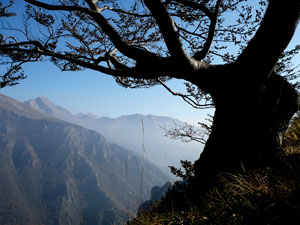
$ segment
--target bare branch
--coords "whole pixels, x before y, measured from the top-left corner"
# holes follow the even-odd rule
[[[206,130],[202,130],[198,127],[196,127],[187,123],[183,124],[185,125],[180,125],[175,122],[174,123],[175,127],[171,128],[161,127],[164,131],[165,129],[165,136],[174,140],[180,140],[183,142],[189,142],[194,141],[198,142],[202,144],[205,144],[208,137],[208,136],[205,131]]]
[[[89,4],[90,9],[99,13],[101,12],[101,9],[95,4],[99,1],[97,0],[85,0],[86,3],[87,1],[88,6]]]
[[[13,0],[10,0],[8,4],[5,6],[4,7],[2,3],[0,3],[0,17],[9,17],[14,16],[17,14],[10,12],[8,12],[8,9],[11,8],[14,2]]]
[[[300,1],[294,0],[289,0],[284,3],[274,0],[276,1],[269,1],[269,5],[259,28],[255,35],[236,61],[240,68],[247,68],[253,79],[259,78],[257,79],[262,82],[269,77],[273,69],[281,54],[287,46],[292,38],[300,18]],[[259,67],[259,74],[257,70],[257,69]],[[264,77],[260,75],[264,73]],[[251,65],[253,66],[246,66]]]
[[[7,86],[13,86],[19,83],[18,82],[18,81],[26,78],[23,71],[22,70],[22,64],[23,64],[30,61],[24,61],[26,62],[16,63],[18,64],[11,63],[10,67],[4,74],[0,74],[0,88],[3,88]]]
[[[107,55],[105,56],[109,62],[110,62],[116,67],[114,68],[121,69],[129,69],[128,66],[125,65],[121,63],[119,59],[115,54],[115,53],[117,49],[115,49],[111,51],[105,54]]]
[[[109,7],[107,7],[107,9],[117,13],[120,13],[136,17],[141,17],[139,18],[147,17],[151,17],[151,15],[149,14],[141,14],[135,13],[128,11],[120,9]]]
[[[34,0],[24,0],[27,2],[36,6],[41,7],[48,10],[52,10],[73,11],[78,11],[86,14],[92,17],[95,21],[109,37],[112,42],[121,53],[137,61],[142,58],[149,60],[159,60],[157,56],[153,53],[131,46],[122,40],[122,39],[118,33],[112,25],[108,23],[108,22],[100,13],[78,6],[55,5],[51,5],[41,2]]]
[[[204,59],[209,52],[209,50],[212,44],[215,32],[217,20],[219,12],[220,5],[222,1],[223,0],[218,0],[216,4],[215,11],[210,18],[211,21],[210,24],[207,38],[202,50],[198,52],[195,53],[193,57],[194,58],[198,60],[200,60]]]
[[[11,44],[6,44],[0,45],[0,50],[11,50],[8,48],[15,47],[31,45],[35,46],[36,49],[41,50],[46,52],[50,51],[42,45],[43,44],[37,41],[27,41],[25,42],[19,42]]]
[[[71,57],[66,55],[55,52],[50,51],[44,47],[43,46],[40,42],[34,41],[30,41],[26,42],[22,42],[13,44],[0,45],[0,52],[19,52],[31,54],[29,53],[35,53],[47,56],[53,57],[58,59],[65,60],[71,63],[74,63],[85,68],[93,69],[93,70],[101,72],[114,76],[118,76],[126,74],[128,75],[129,69],[124,71],[125,70],[114,70],[95,64],[80,60],[75,57]],[[19,48],[19,46],[23,46],[26,45],[34,45],[34,49],[29,49]],[[130,73],[134,78],[134,73]]]
[[[109,60],[115,65],[116,69],[109,68],[96,64],[95,61],[90,62],[85,60],[80,60],[81,56],[61,54],[61,53],[51,51],[43,46],[40,42],[36,41],[29,41],[27,42],[23,42],[11,44],[6,44],[0,45],[0,52],[4,53],[9,52],[18,52],[30,54],[33,53],[46,56],[49,56],[56,59],[64,60],[82,67],[90,69],[104,73],[116,77],[130,77],[138,79],[155,79],[161,77],[161,71],[162,67],[161,68],[155,68],[149,64],[149,70],[147,70],[143,67],[136,67],[130,68],[120,63],[117,57],[112,53],[107,53],[105,60],[101,56],[100,60],[106,61]],[[35,47],[31,49],[25,48],[20,48],[23,46],[27,46],[32,45]],[[161,62],[161,66],[165,64],[169,64],[168,59]],[[168,72],[172,73],[172,70],[168,71],[170,66],[165,67],[166,73]],[[176,71],[174,69],[174,74]],[[181,74],[180,72],[178,76]]]
[[[213,14],[205,5],[194,2],[187,0],[172,0],[171,2],[179,3],[185,6],[191,7],[191,8],[200,10],[201,11],[208,17],[212,19],[214,15]]]
[[[168,49],[171,55],[172,56],[180,59],[186,61],[189,57],[185,51],[180,40],[177,32],[176,29],[175,23],[168,13],[161,0],[145,0],[145,5],[148,7],[156,21],[158,25],[166,43]]]
[[[205,104],[200,104],[199,101],[196,101],[191,98],[191,96],[186,95],[179,92],[175,92],[170,89],[167,85],[158,78],[157,80],[166,90],[172,94],[172,95],[181,97],[182,99],[194,108],[199,109],[205,109],[214,107],[215,106],[211,103]]]

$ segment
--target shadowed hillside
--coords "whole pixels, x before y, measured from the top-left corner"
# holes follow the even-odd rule
[[[0,224],[45,225],[57,224],[66,225],[84,224],[88,225],[120,223],[127,218],[127,214],[132,215],[142,201],[149,198],[151,186],[162,185],[167,179],[160,170],[151,164],[142,161],[141,157],[115,144],[110,144],[97,132],[52,118],[35,110],[24,104],[0,94],[0,220]],[[141,183],[141,173],[143,166],[143,174]]]

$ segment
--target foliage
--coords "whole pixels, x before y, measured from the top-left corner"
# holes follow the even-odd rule
[[[194,167],[193,163],[187,160],[181,160],[181,164],[184,170],[183,172],[182,169],[179,168],[179,169],[173,166],[169,166],[170,169],[172,174],[173,174],[179,178],[186,181],[187,180],[192,176],[194,175]]]
[[[285,133],[283,140],[283,145],[285,150],[285,154],[293,154],[295,153],[300,154],[300,113],[298,112],[294,117],[291,123],[291,124]]]
[[[0,3],[0,17],[10,17],[15,15],[16,14],[8,11],[8,10],[11,6],[12,8],[12,6],[14,2],[14,0],[10,0],[8,4],[9,5],[3,6],[3,3]]]
[[[298,79],[300,72],[299,67],[300,65],[299,64],[295,66],[292,62],[293,57],[299,53],[300,49],[300,45],[296,45],[294,48],[288,51],[283,52],[278,61],[274,69],[274,71],[283,76],[289,81],[293,83],[299,92],[300,84]]]
[[[3,54],[12,60],[5,60],[1,56],[0,61],[0,66],[2,65],[6,65],[7,67],[7,71],[2,74],[0,74],[0,88],[2,88],[6,86],[12,86],[18,84],[18,81],[22,79],[26,78],[22,69],[22,66],[23,62],[19,62],[24,60],[24,64],[26,61],[24,57],[23,58],[24,55],[20,53],[19,54],[15,54],[9,53],[4,51]],[[8,4],[6,5],[0,2],[0,18],[12,17],[16,15],[14,12],[9,11],[12,6],[13,6],[14,0],[10,0]],[[0,33],[0,45],[3,44],[7,43],[6,39],[7,40],[15,41],[16,39],[12,36],[6,36]]]

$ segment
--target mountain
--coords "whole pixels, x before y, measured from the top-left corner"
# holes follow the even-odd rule
[[[23,103],[30,106],[37,111],[43,112],[45,114],[58,119],[72,123],[77,124],[81,123],[80,122],[77,118],[73,116],[71,112],[70,112],[66,109],[56,105],[46,98],[42,96],[37,97],[39,98],[29,100]]]
[[[142,157],[115,144],[108,143],[104,137],[97,132],[53,118],[11,98],[0,94],[0,224],[20,225],[92,225],[121,224],[128,214],[134,214],[141,202],[149,198],[151,187],[155,185],[163,185],[167,179],[158,168],[142,159]]]
[[[147,158],[158,166],[164,171],[167,171],[167,166],[172,165],[178,167],[180,166],[180,160],[187,159],[191,161],[196,160],[199,156],[202,146],[197,143],[183,143],[178,140],[172,140],[169,138],[165,137],[165,131],[162,127],[169,129],[175,126],[175,124],[184,125],[184,123],[178,120],[169,117],[135,114],[133,115],[123,116],[116,118],[100,118],[92,123],[90,127],[104,135],[110,142],[113,142],[139,153],[144,153]]]
[[[173,118],[161,116],[135,114],[131,115],[123,116],[116,118],[102,117],[98,117],[92,114],[81,114],[73,115],[69,112],[67,117],[62,117],[62,112],[68,111],[52,103],[44,97],[39,97],[39,98],[25,102],[26,104],[33,105],[42,105],[33,102],[38,102],[44,99],[44,105],[49,105],[49,107],[36,107],[35,109],[54,117],[95,130],[105,136],[109,141],[128,148],[137,153],[145,155],[149,161],[153,162],[161,169],[166,172],[168,171],[168,166],[170,165],[178,167],[180,166],[180,160],[186,159],[192,161],[197,160],[204,145],[197,143],[183,143],[177,140],[172,140],[164,136],[166,131],[162,127],[169,129],[176,125],[184,125],[184,122],[178,120]],[[44,108],[50,108],[50,107],[54,109],[50,112]]]
[[[25,104],[21,104],[21,103],[15,100],[4,95],[0,94],[1,101],[0,102],[0,106],[3,111],[6,111],[12,113],[17,114],[21,116],[33,119],[48,119],[52,117],[50,116],[48,115],[50,114],[40,113],[43,111],[39,110],[32,110],[32,107],[29,106]]]

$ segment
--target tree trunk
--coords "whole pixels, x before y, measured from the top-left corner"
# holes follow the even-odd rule
[[[211,134],[200,157],[195,163],[195,174],[196,178],[200,183],[219,171],[230,171],[233,169],[244,167],[258,167],[265,166],[271,163],[280,149],[282,135],[294,113],[298,110],[298,95],[294,87],[290,84],[282,77],[273,73],[263,85],[255,85],[250,82],[242,82],[246,84],[237,88],[229,81],[227,85],[223,85],[213,97],[215,102],[216,108]]]
[[[295,89],[282,77],[272,72],[280,56],[289,43],[294,34],[300,18],[300,0],[289,0],[283,4],[282,1],[272,0],[269,4],[266,12],[258,30],[247,46],[239,56],[235,62],[224,66],[215,67],[209,71],[213,74],[206,76],[211,78],[210,82],[198,81],[199,88],[211,94],[216,108],[213,125],[212,132],[200,157],[195,163],[195,175],[197,182],[207,182],[206,178],[211,178],[217,171],[228,171],[241,167],[261,167],[272,163],[281,147],[280,139],[294,113],[298,110],[298,95]]]

